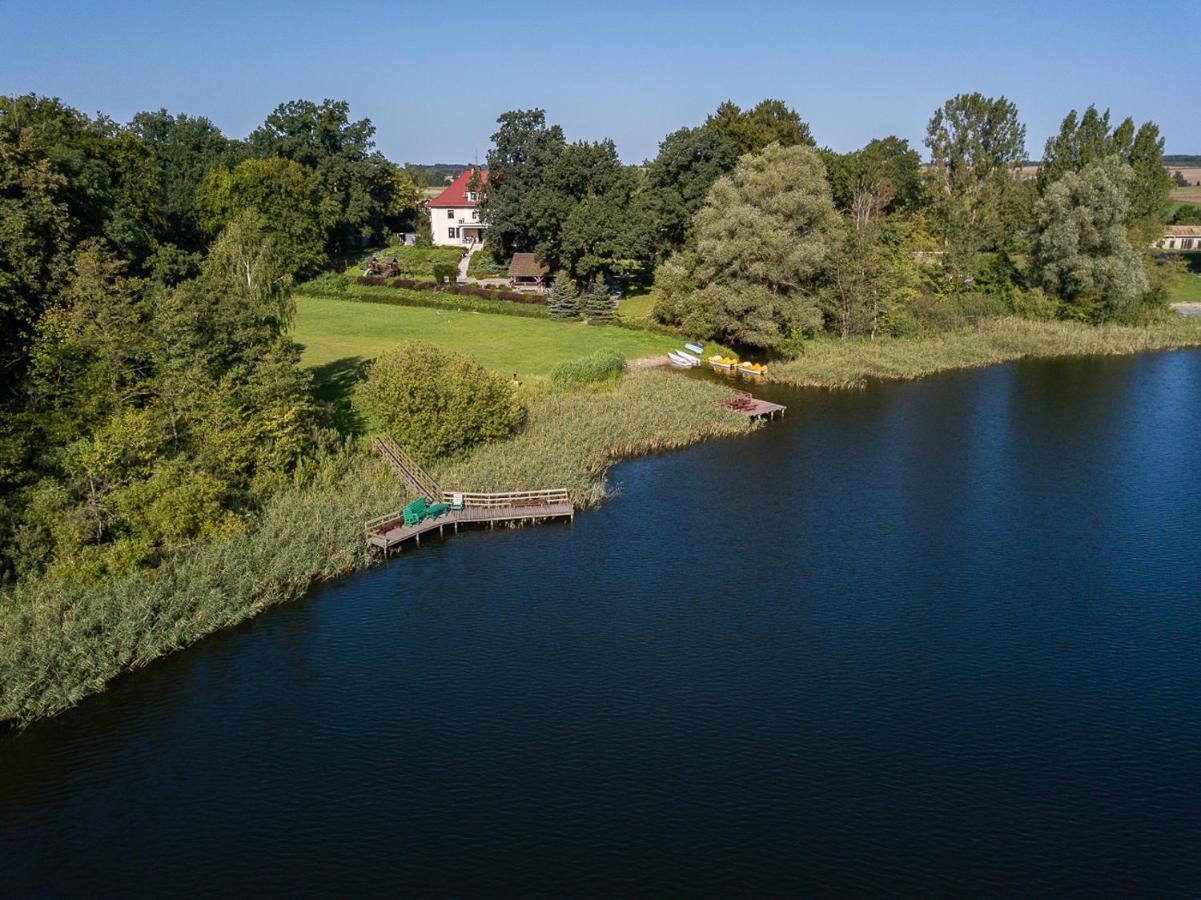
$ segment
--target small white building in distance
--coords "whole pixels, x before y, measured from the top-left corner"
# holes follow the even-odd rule
[[[1191,225],[1172,225],[1165,228],[1164,236],[1157,242],[1157,246],[1162,249],[1175,250],[1201,250],[1201,226]]]
[[[478,205],[479,195],[472,184],[473,176],[477,174],[480,187],[487,179],[487,169],[466,169],[439,195],[426,203],[430,213],[432,243],[437,246],[459,246],[470,247],[478,242],[482,242],[487,223],[480,221]]]

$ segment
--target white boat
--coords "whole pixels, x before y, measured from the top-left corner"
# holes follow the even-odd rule
[[[687,343],[684,345],[686,350],[698,355],[703,354],[704,350],[703,346],[696,343]]]
[[[669,361],[674,365],[681,368],[690,368],[700,365],[700,360],[688,354],[681,351],[671,350],[668,354]]]

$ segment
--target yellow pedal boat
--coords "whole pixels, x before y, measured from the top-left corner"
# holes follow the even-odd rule
[[[708,358],[708,361],[714,369],[724,371],[732,371],[738,367],[739,363],[737,359],[725,357],[719,355],[715,355]]]
[[[762,376],[766,375],[768,369],[767,365],[750,362],[742,362],[738,364],[738,371],[744,375],[753,376]]]

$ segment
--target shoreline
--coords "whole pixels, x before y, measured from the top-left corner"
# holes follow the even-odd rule
[[[829,339],[811,342],[798,359],[771,365],[767,381],[788,386],[833,389],[861,388],[872,381],[910,381],[947,371],[975,368],[1021,360],[1087,356],[1109,356],[1201,347],[1201,317],[1182,315],[1165,322],[1147,326],[1096,325],[1068,322],[1042,322],[1013,318],[983,321],[978,328],[918,337]]]
[[[0,711],[0,735],[69,709],[124,676],[274,606],[301,598],[329,581],[365,569],[381,560],[363,546],[361,523],[403,503],[406,492],[383,464],[358,451],[330,463],[332,471],[318,482],[289,488],[271,501],[249,529],[231,537],[183,551],[158,570],[142,571],[95,586],[46,579],[7,588],[0,596],[0,666],[7,682]],[[595,508],[605,500],[608,471],[618,462],[756,430],[740,416],[719,409],[713,401],[730,390],[717,382],[682,378],[661,368],[632,365],[630,374],[609,388],[534,396],[526,431],[438,466],[437,477],[482,491],[567,487],[579,509]],[[769,382],[797,388],[861,388],[869,381],[914,380],[942,372],[1034,358],[1113,355],[1201,347],[1201,320],[1144,328],[1002,321],[974,331],[924,338],[816,342],[800,360],[774,366]],[[117,635],[112,617],[135,620],[139,627]]]

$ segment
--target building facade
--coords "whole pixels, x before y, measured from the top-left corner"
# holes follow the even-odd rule
[[[1163,237],[1156,243],[1159,248],[1167,250],[1194,250],[1201,251],[1201,226],[1191,225],[1173,225],[1166,228]]]
[[[438,196],[427,203],[430,214],[431,237],[435,246],[455,246],[470,247],[482,241],[488,225],[479,218],[479,194],[474,188],[482,185],[487,179],[487,169],[466,169]],[[478,185],[472,185],[473,176],[479,173]]]

